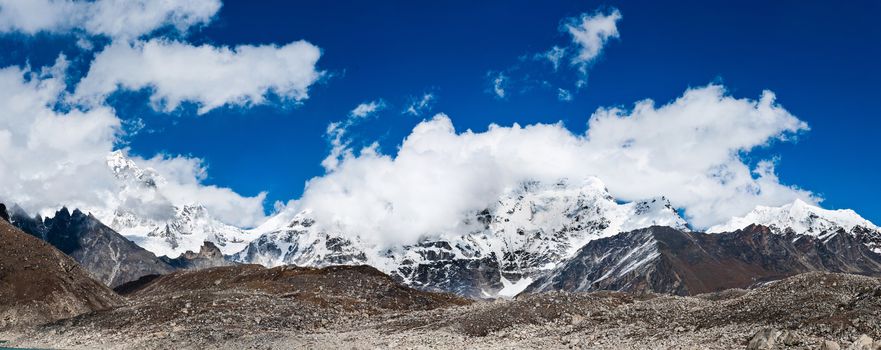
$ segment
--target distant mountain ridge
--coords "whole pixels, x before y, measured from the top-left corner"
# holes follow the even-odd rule
[[[260,228],[262,235],[232,257],[236,261],[273,266],[288,264],[315,266],[370,264],[408,285],[427,290],[451,292],[470,297],[514,296],[527,288],[538,291],[537,283],[546,283],[567,266],[588,246],[602,240],[623,239],[628,232],[654,226],[665,226],[683,235],[698,237],[707,234],[691,232],[669,201],[662,197],[644,201],[621,204],[615,201],[599,179],[591,178],[581,183],[562,181],[550,184],[527,182],[506,192],[491,207],[463,219],[462,227],[472,228],[466,232],[454,232],[411,245],[382,250],[370,245],[356,234],[322,225],[306,210],[293,215],[283,213],[272,219],[276,229],[264,225]],[[760,207],[743,218],[734,218],[729,224],[712,227],[709,232],[737,231],[756,224],[766,227],[762,234],[767,243],[795,254],[828,254],[833,250],[847,255],[837,262],[827,259],[823,264],[814,262],[804,265],[794,262],[782,263],[779,274],[762,272],[753,277],[770,280],[808,271],[825,271],[876,274],[881,270],[861,265],[858,259],[874,261],[881,235],[878,228],[852,211],[831,211],[797,201],[781,207]],[[650,262],[661,256],[655,237],[644,237],[643,241],[633,240],[630,244],[594,257],[635,259],[638,255]],[[665,286],[661,283],[645,290],[686,294],[713,287],[686,287],[676,277],[668,281],[676,286]],[[740,253],[761,256],[768,247],[760,245],[745,245]],[[618,268],[630,268],[637,273],[651,273],[637,268],[645,262],[631,260]],[[865,245],[866,251],[841,249],[842,241]],[[631,287],[611,280],[597,285],[612,289]],[[739,279],[735,286],[749,286]],[[792,247],[785,243],[787,239],[794,240]],[[809,242],[817,247],[800,246]],[[716,244],[700,239],[701,244]]]
[[[598,178],[549,182],[527,181],[506,190],[483,210],[466,213],[447,230],[429,235],[414,244],[385,246],[350,230],[339,223],[318,218],[307,208],[293,207],[272,216],[257,228],[246,230],[225,224],[213,218],[206,207],[197,203],[172,207],[157,189],[167,181],[153,169],[141,167],[118,150],[107,157],[107,165],[122,183],[120,198],[132,199],[110,211],[99,211],[91,218],[97,222],[109,222],[107,228],[159,257],[143,257],[142,261],[159,261],[171,270],[227,265],[230,261],[259,264],[270,267],[285,265],[320,267],[335,265],[371,265],[409,286],[431,291],[452,292],[467,297],[486,298],[514,296],[540,280],[545,282],[578,257],[585,247],[599,240],[618,237],[625,233],[654,226],[666,226],[688,235],[696,235],[667,198],[661,197],[626,203],[617,201]],[[828,210],[798,200],[779,207],[759,206],[749,213],[708,229],[708,233],[734,232],[755,224],[767,227],[770,234],[797,239],[806,235],[811,242],[830,243],[843,232],[852,240],[877,253],[881,252],[881,229],[850,210]],[[49,220],[38,217],[12,220],[24,230],[51,242]],[[657,237],[647,237],[633,247],[618,247],[629,259],[657,245]],[[95,270],[101,280],[113,286],[125,281],[106,278],[112,273],[97,260],[91,263],[79,256],[85,266]],[[153,219],[138,215],[132,208],[150,205],[161,202],[162,208]],[[71,238],[54,241],[63,251],[78,251]],[[106,251],[102,259],[116,261]],[[616,289],[616,282],[606,286]],[[136,276],[123,275],[125,280]],[[153,274],[168,272],[149,271]]]
[[[449,232],[413,245],[384,249],[378,248],[358,236],[316,221],[308,210],[298,213],[288,222],[275,229],[260,228],[267,232],[232,257],[236,261],[273,266],[288,264],[311,266],[370,264],[406,284],[428,290],[449,291],[472,297],[492,297],[516,294],[543,271],[551,269],[590,240],[614,235],[622,231],[653,225],[664,225],[687,229],[686,223],[663,197],[640,202],[619,204],[608,192],[602,182],[594,177],[581,182],[562,181],[554,183],[527,182],[504,193],[497,202],[484,210],[463,218],[459,226],[467,229],[463,232]]]
[[[827,235],[825,239],[792,233],[778,234],[765,226],[751,225],[741,230],[716,234],[708,234],[682,231],[667,227],[653,226],[589,242],[561,267],[537,280],[527,288],[527,292],[540,292],[556,290],[579,292],[598,290],[614,290],[642,293],[651,292],[684,295],[691,295],[734,288],[746,288],[765,282],[814,271],[847,273],[876,276],[881,276],[881,256],[864,245],[855,237],[842,229]]]
[[[711,233],[730,232],[742,229],[752,224],[767,226],[772,232],[780,234],[791,233],[816,237],[822,240],[827,239],[843,231],[855,237],[864,244],[877,253],[881,253],[881,228],[866,220],[850,209],[834,210],[827,210],[797,199],[793,202],[779,207],[759,206],[749,213],[742,217],[736,217],[725,223],[711,227],[706,231]]]

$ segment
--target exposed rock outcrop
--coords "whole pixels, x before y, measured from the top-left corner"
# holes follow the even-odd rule
[[[237,264],[226,259],[220,249],[213,242],[205,241],[198,252],[187,251],[176,258],[173,259],[162,256],[161,259],[176,269],[200,269],[223,266],[231,266]]]

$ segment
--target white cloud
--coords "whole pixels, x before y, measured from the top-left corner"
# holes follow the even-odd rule
[[[496,96],[498,98],[502,99],[506,97],[506,87],[508,84],[508,77],[504,75],[504,73],[500,72],[495,74],[492,80],[492,91]]]
[[[608,41],[619,36],[617,24],[622,18],[621,12],[613,8],[606,12],[597,11],[563,19],[559,30],[565,33],[569,42],[562,45],[555,45],[546,51],[521,56],[518,63],[504,70],[508,75],[493,76],[493,91],[498,98],[504,97],[507,92],[504,88],[505,83],[512,79],[522,86],[521,92],[536,88],[556,93],[559,101],[571,101],[574,96],[571,91],[580,89],[587,84],[588,70],[602,54],[604,48]],[[552,68],[552,72],[547,71],[547,62]],[[563,85],[575,85],[567,88],[560,87]],[[576,76],[574,82],[569,74]],[[565,77],[561,79],[558,75]]]
[[[591,14],[583,14],[578,18],[569,19],[565,27],[577,49],[577,55],[571,59],[572,64],[577,65],[582,73],[586,73],[587,68],[601,53],[603,48],[608,40],[612,38],[619,38],[619,33],[617,27],[617,23],[622,17],[621,12],[614,8],[608,15],[601,12]]]
[[[8,67],[0,70],[0,161],[0,198],[32,208],[57,207],[63,204],[73,205],[102,202],[102,195],[111,189],[112,178],[109,172],[96,170],[104,163],[103,156],[112,150],[113,144],[120,130],[120,123],[110,108],[97,108],[86,111],[74,109],[66,113],[55,111],[50,107],[64,91],[63,71],[68,64],[62,57],[54,66],[37,72],[17,67]],[[103,155],[96,158],[95,154]]]
[[[350,112],[350,116],[360,118],[364,118],[373,114],[385,108],[385,102],[382,100],[377,100],[359,104],[357,107]]]
[[[565,56],[567,52],[566,48],[564,48],[557,46],[555,46],[546,52],[535,55],[536,59],[542,59],[546,60],[551,63],[554,71],[558,71],[561,62]]]
[[[787,140],[794,134],[807,129],[807,125],[775,103],[773,93],[765,92],[759,100],[737,99],[727,95],[721,86],[712,85],[686,91],[684,96],[658,108],[651,100],[639,101],[630,112],[619,109],[599,109],[590,118],[586,134],[573,134],[561,124],[514,125],[509,127],[493,125],[485,132],[456,132],[449,117],[441,114],[419,124],[403,142],[395,156],[380,154],[375,145],[364,149],[357,155],[345,151],[340,162],[325,175],[311,179],[297,207],[312,209],[319,222],[333,223],[381,244],[414,242],[423,237],[451,231],[465,213],[486,208],[506,188],[527,180],[555,181],[561,178],[576,180],[589,176],[599,176],[618,199],[629,201],[664,195],[683,208],[694,225],[705,227],[751,210],[756,204],[779,205],[797,198],[816,201],[810,192],[781,184],[767,161],[752,169],[742,158],[743,154],[775,140]]]
[[[560,88],[558,88],[558,99],[561,101],[570,101],[574,98],[573,97],[570,91],[566,89]]]
[[[136,159],[142,165],[152,167],[167,180],[153,201],[135,203],[121,191],[120,181],[110,172],[105,159],[119,142],[123,132],[120,120],[111,108],[99,105],[84,109],[74,106],[65,106],[60,110],[53,108],[64,100],[66,61],[61,56],[55,65],[39,71],[14,67],[0,68],[0,137],[0,201],[19,204],[30,212],[52,212],[64,205],[96,212],[111,210],[118,205],[125,205],[148,217],[167,213],[168,205],[181,205],[196,202],[203,202],[214,215],[223,221],[244,226],[255,225],[264,218],[262,204],[266,194],[249,197],[242,196],[229,189],[204,185],[205,168],[200,159],[184,157],[169,157],[159,156],[148,160]]]
[[[424,93],[421,98],[411,98],[411,101],[407,108],[404,111],[405,114],[410,114],[414,116],[418,116],[426,112],[430,111],[432,107],[435,100],[434,94],[430,93]]]
[[[350,112],[348,118],[340,122],[333,122],[328,125],[325,133],[330,143],[331,149],[328,155],[321,163],[326,171],[332,171],[336,169],[341,159],[347,156],[351,156],[351,149],[349,149],[350,141],[345,138],[349,128],[357,124],[364,119],[383,109],[387,104],[381,99],[373,101],[362,103]]]
[[[181,32],[185,32],[192,27],[209,23],[222,6],[220,0],[107,0],[85,1],[59,0],[0,0],[0,32],[20,32],[25,34],[82,32],[87,34],[127,40],[134,39],[165,27],[172,27]]]
[[[229,224],[241,227],[249,227],[257,225],[265,219],[265,214],[263,206],[267,193],[262,192],[252,197],[242,196],[230,189],[211,185],[204,185],[203,182],[206,178],[208,169],[202,159],[191,157],[160,155],[147,159],[136,157],[131,158],[142,167],[153,169],[167,181],[159,187],[160,193],[172,203],[179,206],[194,203],[202,203],[213,216]]]
[[[151,101],[156,109],[171,111],[175,109],[183,102],[196,102],[200,114],[225,105],[242,106],[264,104],[270,93],[285,100],[298,102],[307,99],[309,87],[321,78],[322,73],[316,69],[316,64],[321,55],[319,48],[305,41],[293,42],[283,46],[269,45],[254,46],[242,45],[232,48],[206,45],[196,46],[174,41],[153,40],[131,43],[115,42],[96,55],[87,74],[76,88],[75,99],[93,104],[102,102],[107,95],[119,89],[130,90],[150,89]]]

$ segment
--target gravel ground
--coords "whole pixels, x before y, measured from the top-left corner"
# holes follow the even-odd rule
[[[126,306],[97,312],[39,327],[0,332],[0,339],[9,340],[8,346],[52,348],[113,349],[289,349],[293,348],[340,349],[406,348],[423,349],[499,349],[522,348],[564,349],[816,349],[829,340],[845,349],[856,345],[868,350],[881,347],[881,325],[881,283],[878,279],[844,274],[809,273],[769,284],[750,291],[736,290],[693,297],[682,297],[601,292],[578,294],[556,292],[521,296],[512,300],[481,301],[469,303],[438,301],[384,309],[372,299],[381,294],[348,294],[343,300],[337,293],[288,295],[233,287],[229,289],[192,289],[171,293],[130,296]]]

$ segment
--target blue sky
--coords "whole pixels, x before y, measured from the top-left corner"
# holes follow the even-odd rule
[[[306,181],[325,172],[320,163],[331,149],[325,131],[329,123],[343,120],[359,103],[382,99],[387,107],[348,132],[355,147],[378,141],[382,151],[392,154],[417,123],[439,111],[449,115],[457,130],[485,131],[491,122],[502,125],[563,122],[572,133],[584,133],[589,116],[599,107],[632,107],[634,102],[650,97],[661,105],[682,95],[686,89],[716,83],[724,85],[733,97],[758,99],[764,89],[775,91],[778,104],[810,126],[810,131],[798,133],[796,142],[777,142],[744,156],[752,167],[760,160],[777,157],[776,172],[783,184],[794,185],[822,196],[826,208],[851,208],[876,223],[881,222],[881,187],[877,182],[881,161],[877,137],[881,124],[881,26],[876,25],[881,8],[879,2],[718,2],[683,1],[671,4],[643,1],[602,2],[452,1],[429,4],[409,1],[340,1],[335,3],[274,1],[225,1],[213,20],[180,39],[197,45],[232,46],[247,44],[283,44],[304,39],[323,51],[317,66],[327,74],[309,89],[309,98],[297,103],[274,102],[254,107],[226,106],[198,116],[190,103],[168,114],[151,109],[145,92],[116,92],[108,101],[122,120],[142,119],[145,129],[124,139],[132,154],[149,157],[157,153],[182,154],[203,159],[209,165],[207,183],[229,188],[248,197],[268,190],[265,206],[270,211],[272,203],[301,197]],[[619,38],[610,40],[589,70],[584,88],[573,90],[577,74],[570,66],[555,73],[549,64],[527,58],[553,47],[569,45],[570,37],[559,29],[567,18],[617,8],[624,17],[618,24]],[[35,68],[52,64],[61,51],[72,61],[68,79],[74,81],[83,76],[96,52],[78,49],[75,36],[7,34],[0,41],[0,63],[4,66],[29,64]],[[431,109],[418,117],[403,113],[409,102],[427,93],[436,97]],[[501,71],[514,78],[504,99],[492,94],[492,76]],[[557,86],[573,91],[572,101],[560,101]],[[548,81],[547,86],[525,83],[526,78]],[[98,39],[93,44],[104,45],[108,39]]]

